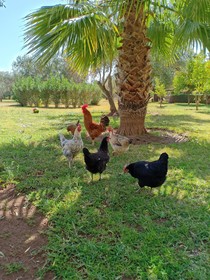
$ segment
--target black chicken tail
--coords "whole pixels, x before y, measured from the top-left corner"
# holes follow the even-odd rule
[[[162,153],[159,158],[159,160],[164,161],[168,161],[168,159],[169,157],[167,153]]]
[[[104,127],[107,127],[109,125],[110,121],[108,117],[109,116],[103,115],[100,120],[100,123],[104,125]]]

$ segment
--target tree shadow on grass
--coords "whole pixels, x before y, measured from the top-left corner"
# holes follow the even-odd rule
[[[201,123],[210,123],[210,119],[204,120],[203,120],[196,118],[196,116],[193,117],[188,115],[182,114],[184,115],[175,115],[177,116],[171,115],[166,115],[168,116],[162,115],[151,115],[149,120],[148,121],[148,122],[153,123],[155,122],[157,125],[157,123],[161,125],[163,122],[163,124],[166,123],[166,124],[170,123],[170,126],[175,126],[175,127],[179,125],[184,123],[188,124],[196,123],[194,124]]]
[[[199,110],[195,112],[198,114],[208,114],[206,115],[210,114],[210,110],[209,111],[205,110]],[[210,105],[209,108],[210,109]]]
[[[47,260],[46,251],[47,239],[46,232],[48,224],[48,221],[45,216],[41,215],[37,210],[35,206],[28,202],[28,201],[24,195],[17,192],[15,184],[6,184],[3,188],[0,182],[0,224],[1,228],[0,235],[0,249],[1,253],[0,278],[9,280],[22,278],[25,279],[34,279],[43,273],[39,271],[44,267]],[[51,279],[54,277],[52,273],[49,272],[45,275]]]

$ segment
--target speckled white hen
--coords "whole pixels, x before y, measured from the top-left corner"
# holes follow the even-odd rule
[[[75,130],[73,138],[71,139],[70,140],[65,138],[63,134],[59,134],[61,146],[63,150],[63,155],[68,159],[69,163],[69,167],[71,167],[73,162],[73,160],[78,153],[83,149],[83,141],[81,137],[81,125],[79,124]]]

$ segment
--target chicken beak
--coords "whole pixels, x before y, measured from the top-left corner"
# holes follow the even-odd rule
[[[126,173],[128,173],[127,165],[126,164],[123,168],[123,172]]]

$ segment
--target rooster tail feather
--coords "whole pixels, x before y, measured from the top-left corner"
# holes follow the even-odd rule
[[[102,124],[106,127],[110,125],[109,124],[110,120],[109,120],[108,116],[105,115],[101,117],[100,122]]]
[[[65,139],[64,135],[60,133],[59,135],[60,141],[66,140]]]
[[[61,146],[63,146],[65,141],[66,141],[66,139],[63,134],[60,133],[59,135]]]

